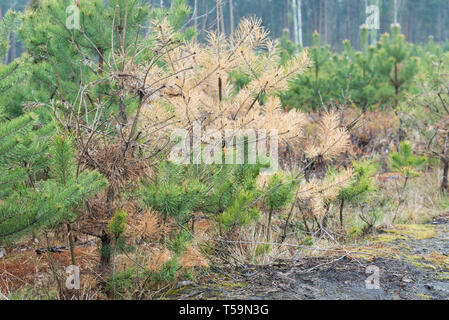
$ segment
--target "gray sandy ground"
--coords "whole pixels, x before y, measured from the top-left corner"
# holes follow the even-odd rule
[[[303,259],[295,262],[281,261],[269,266],[248,266],[230,269],[215,270],[214,275],[206,280],[166,292],[165,299],[233,299],[256,300],[272,299],[293,300],[324,300],[328,299],[345,300],[356,300],[441,299],[449,299],[449,218],[438,218],[427,225],[422,226],[429,235],[422,236],[418,233],[398,230],[386,233],[388,241],[382,239],[382,234],[379,238],[386,249],[395,254],[380,254],[370,261],[345,257],[324,259],[320,258]],[[366,273],[367,266],[376,266],[379,271],[379,289],[369,289],[365,282],[370,275]]]

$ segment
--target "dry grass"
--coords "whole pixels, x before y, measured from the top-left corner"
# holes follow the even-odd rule
[[[187,250],[181,258],[180,263],[183,268],[185,268],[190,269],[188,268],[202,267],[206,268],[209,267],[209,261],[201,252],[197,245],[191,245]]]
[[[46,299],[50,298],[55,299],[93,299],[102,296],[96,289],[99,279],[93,270],[97,262],[98,253],[96,247],[75,248],[75,254],[81,273],[81,292],[75,294],[65,289],[65,278],[66,280],[65,268],[71,264],[70,252],[66,251],[59,253],[53,253],[37,255],[33,250],[29,250],[16,253],[11,253],[0,260],[0,292],[6,297],[10,297],[33,299]]]
[[[383,153],[395,149],[393,139],[398,131],[399,129],[399,119],[392,110],[383,110],[368,111],[359,119],[359,112],[357,109],[349,108],[345,108],[343,112],[343,120],[345,125],[349,125],[358,119],[356,126],[351,131],[351,140],[354,146],[354,151],[359,155],[375,153]]]
[[[225,262],[235,266],[251,264],[249,265],[265,265],[270,264],[279,259],[287,259],[291,258],[296,254],[295,239],[290,239],[283,244],[276,243],[281,236],[282,230],[274,225],[268,241],[265,227],[259,224],[254,224],[252,225],[241,228],[235,233],[233,238],[227,242],[225,240],[219,244],[225,255],[219,258],[227,261]]]
[[[120,188],[129,184],[129,183],[141,181],[142,179],[149,178],[152,174],[152,170],[148,162],[136,156],[134,149],[126,152],[120,142],[116,142],[103,146],[99,143],[91,148],[92,149],[88,155],[83,158],[85,165],[93,169],[97,169],[101,173],[107,178],[110,186],[116,194],[122,189]]]
[[[441,183],[440,179],[441,175],[441,170],[437,169],[422,174],[418,177],[411,180],[405,194],[405,202],[399,208],[396,222],[401,223],[424,223],[441,214],[444,213],[444,205],[447,200],[447,196],[441,193],[439,187]],[[393,206],[399,202],[399,196],[396,190],[396,183],[400,184],[403,183],[401,179],[392,179],[383,184],[382,191],[385,197],[390,197]],[[383,223],[388,224],[392,224],[392,213],[386,212]]]
[[[156,241],[160,239],[163,235],[169,232],[170,227],[168,224],[164,225],[161,220],[159,215],[155,212],[148,210],[142,213],[134,214],[128,217],[127,222],[128,227],[127,230],[127,236],[129,240],[133,243],[139,243],[143,241]]]
[[[168,249],[164,248],[154,248],[151,253],[150,253],[145,257],[146,263],[145,265],[147,269],[151,271],[156,272],[160,271],[163,265],[167,262],[172,259],[172,254]]]

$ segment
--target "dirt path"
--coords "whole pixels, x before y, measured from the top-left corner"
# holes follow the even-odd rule
[[[399,226],[393,229],[386,230],[363,246],[357,247],[357,251],[371,253],[367,255],[305,259],[293,262],[279,262],[271,266],[238,268],[230,270],[216,270],[215,275],[200,283],[167,292],[166,298],[173,299],[247,299],[251,300],[272,299],[311,299],[315,300],[326,299],[373,299],[377,300],[388,299],[449,299],[449,217],[442,217],[424,225]],[[367,288],[366,281],[370,275],[367,271],[367,266],[371,266],[374,278],[378,269],[379,288],[375,289]]]

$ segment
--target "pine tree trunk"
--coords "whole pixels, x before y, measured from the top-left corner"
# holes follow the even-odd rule
[[[346,10],[346,37],[349,38],[351,37],[349,35],[350,31],[351,22],[350,9],[350,5],[349,1],[347,1]]]
[[[328,43],[328,32],[327,30],[328,22],[326,0],[324,0],[323,5],[323,10],[324,20],[323,18],[324,26],[323,24],[324,32],[323,30],[324,36],[324,42],[327,43]]]
[[[119,102],[119,116],[118,118],[121,126],[126,126],[124,125],[128,124],[128,119],[127,115],[126,108],[123,97],[121,96],[120,95]]]
[[[292,4],[293,18],[293,22],[294,34],[293,32],[294,38],[294,42],[297,43],[298,43],[298,23],[296,11],[296,0],[292,0]]]
[[[298,24],[299,42],[300,46],[303,47],[303,31],[302,12],[302,0],[298,0],[297,12],[298,20]]]
[[[376,46],[377,42],[377,38],[378,34],[377,33],[377,29],[373,29],[372,32],[372,45],[375,46]],[[376,5],[379,9],[379,1],[377,0],[374,1],[375,7]],[[376,17],[376,21],[378,19],[380,19],[380,17]],[[380,8],[379,10],[379,15],[380,13]]]
[[[394,0],[394,23],[397,24],[398,22],[398,0]]]
[[[100,263],[100,268],[102,272],[106,272],[109,271],[111,263],[111,239],[109,235],[105,233],[104,232],[101,238]]]
[[[340,205],[340,223],[342,228],[343,226],[343,222],[344,222],[343,218],[344,206],[345,202],[344,199],[342,199]]]
[[[221,0],[216,0],[216,24],[217,34],[220,34],[220,12]]]
[[[230,31],[232,35],[234,31],[234,15],[233,0],[229,0],[230,12]]]
[[[67,224],[68,235],[69,245],[71,257],[72,265],[75,266],[76,264],[74,248],[74,244],[72,231],[71,226],[70,224]]]
[[[224,34],[226,34],[226,32],[224,20],[224,16],[223,11],[224,7],[223,0],[221,0],[220,3],[220,20],[222,32]]]
[[[4,60],[3,64],[7,65],[9,60],[9,56],[10,48],[7,48],[4,58]],[[10,39],[11,38],[7,39],[10,40]]]
[[[284,26],[283,29],[289,29],[290,26],[289,25],[288,17],[289,7],[289,0],[285,0],[283,14],[283,22]]]
[[[318,3],[318,13],[317,11],[318,17],[318,25],[317,30],[320,35],[322,35],[322,0],[319,0]]]
[[[327,228],[328,218],[328,214],[330,210],[330,206],[328,206],[324,209],[326,210],[320,223],[318,220],[318,224],[320,228],[320,236],[324,234],[325,229]]]
[[[206,27],[208,18],[208,14],[205,14],[204,17],[202,24],[202,30],[206,30]],[[205,7],[205,12],[208,12],[208,8],[207,4],[205,0],[203,0],[203,7]]]
[[[198,30],[198,0],[195,0],[194,3],[194,24],[195,30]]]
[[[447,191],[449,191],[449,176],[448,178],[449,172],[449,159],[447,159],[443,161],[444,166],[443,171],[443,177],[441,187],[442,192]]]
[[[270,210],[268,219],[267,236],[267,242],[271,241],[270,240],[271,232],[270,233],[271,229],[271,224],[272,220],[273,210]]]
[[[99,51],[99,62],[98,72],[101,76],[103,73],[104,57],[103,49],[100,48]]]
[[[398,65],[395,61],[394,70],[394,78],[395,84],[394,82],[395,92],[395,108],[397,108],[399,103],[399,93],[398,76],[399,68],[398,70]]]

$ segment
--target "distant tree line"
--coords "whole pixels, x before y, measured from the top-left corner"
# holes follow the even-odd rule
[[[431,34],[437,42],[447,41],[449,37],[449,1],[443,0],[305,0],[189,0],[189,4],[198,11],[195,16],[199,17],[197,24],[199,28],[211,29],[216,27],[217,17],[214,7],[220,2],[223,8],[221,16],[225,31],[229,33],[242,17],[254,15],[263,19],[264,24],[271,31],[273,38],[281,38],[283,29],[289,29],[293,41],[295,33],[295,16],[301,15],[301,22],[297,21],[297,28],[302,30],[303,46],[310,46],[312,42],[312,36],[315,31],[321,34],[324,42],[330,44],[332,48],[343,49],[342,41],[349,40],[358,48],[360,44],[360,27],[367,21],[366,6],[375,5],[379,7],[380,19],[380,28],[377,34],[379,39],[381,34],[390,31],[391,24],[396,22],[400,24],[408,42],[425,43]],[[151,0],[153,5],[160,5],[161,0]],[[171,1],[165,0],[165,6]]]
[[[379,6],[379,30],[375,31],[374,40],[379,39],[381,34],[389,31],[391,24],[396,22],[400,24],[407,41],[415,43],[425,43],[432,34],[436,42],[446,42],[449,38],[449,1],[445,0],[298,0],[188,0],[191,10],[191,18],[187,20],[188,25],[197,27],[200,32],[200,36],[204,36],[204,31],[216,29],[218,20],[220,29],[230,34],[242,17],[255,16],[262,18],[264,24],[271,32],[272,38],[280,38],[284,29],[289,29],[292,40],[304,46],[311,46],[313,41],[313,34],[316,30],[322,37],[322,41],[330,45],[333,50],[343,50],[343,40],[350,40],[355,48],[360,48],[360,28],[366,21],[367,17],[366,8],[372,5]],[[28,6],[37,6],[40,0],[0,0],[0,19],[11,8],[17,11],[21,11]],[[1,61],[9,63],[23,52],[22,45],[16,34],[11,34],[10,48]],[[169,7],[174,0],[143,0],[141,1],[154,7]]]

